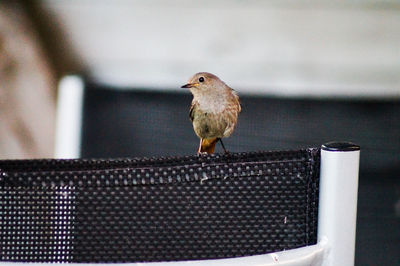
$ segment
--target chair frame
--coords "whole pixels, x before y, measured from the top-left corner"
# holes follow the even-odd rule
[[[318,230],[318,240],[317,244],[300,248],[273,253],[245,257],[209,260],[169,262],[131,263],[129,265],[136,266],[179,266],[190,265],[194,266],[207,265],[215,266],[240,265],[268,266],[273,265],[319,265],[324,266],[343,265],[354,265],[358,181],[360,153],[360,147],[349,142],[333,142],[322,145],[321,151]],[[84,84],[80,76],[67,76],[60,82],[59,91],[55,158],[79,158],[82,112]],[[22,263],[8,262],[1,262],[0,265],[17,265]],[[127,265],[118,263],[112,265]]]

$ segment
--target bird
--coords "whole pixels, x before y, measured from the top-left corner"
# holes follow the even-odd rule
[[[207,72],[199,72],[192,76],[187,83],[180,88],[189,88],[193,96],[189,114],[190,119],[192,122],[194,131],[200,139],[198,154],[211,154],[215,152],[216,142],[220,142],[225,153],[227,152],[221,138],[229,137],[234,131],[238,120],[238,116],[241,111],[241,106],[239,97],[236,91],[231,88],[215,75]]]

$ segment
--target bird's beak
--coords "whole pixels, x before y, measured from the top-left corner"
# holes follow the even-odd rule
[[[180,87],[183,88],[190,88],[199,86],[199,83],[190,83],[186,84]]]

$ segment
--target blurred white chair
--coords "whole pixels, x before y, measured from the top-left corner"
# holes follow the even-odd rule
[[[60,82],[58,90],[58,98],[56,124],[55,153],[55,158],[63,159],[72,158],[79,158],[80,156],[81,131],[84,88],[84,82],[80,76],[66,76]]]

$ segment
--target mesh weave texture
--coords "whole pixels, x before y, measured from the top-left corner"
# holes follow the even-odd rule
[[[23,160],[0,160],[0,261],[41,262],[125,262],[170,261],[223,258],[262,254],[300,247],[316,243],[318,207],[319,149],[312,148],[296,151],[240,153],[221,155],[131,159]]]

